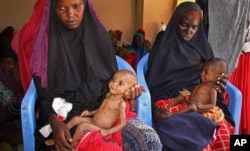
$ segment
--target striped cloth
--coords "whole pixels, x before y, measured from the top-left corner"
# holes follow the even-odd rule
[[[220,126],[215,135],[216,137],[215,141],[213,141],[206,147],[201,151],[230,151],[230,135],[236,134],[235,133],[235,129],[225,118],[224,120],[219,123],[218,122],[219,126]]]

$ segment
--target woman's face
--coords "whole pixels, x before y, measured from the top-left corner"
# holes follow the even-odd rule
[[[17,62],[13,59],[10,57],[7,57],[3,58],[3,59],[1,63],[1,66],[6,74],[8,74],[8,75],[12,73],[15,68],[17,68]]]
[[[83,0],[57,0],[56,9],[56,13],[59,18],[66,28],[67,28],[72,30],[78,28],[82,21],[84,13],[84,9],[85,9],[84,5]]]
[[[180,16],[178,23],[177,31],[180,39],[185,42],[191,40],[196,33],[198,29],[200,22],[200,16],[198,11],[193,10],[189,10],[185,12]]]
[[[135,41],[135,45],[139,48],[143,45],[143,39],[139,38],[141,37],[136,37],[134,43]]]

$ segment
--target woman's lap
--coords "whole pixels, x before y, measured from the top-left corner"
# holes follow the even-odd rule
[[[160,151],[162,150],[162,146],[159,138],[157,134],[154,129],[144,123],[137,118],[133,118],[127,122],[126,126],[123,130],[122,133],[124,150],[129,151]]]
[[[220,126],[216,133],[216,140],[214,141],[210,144],[213,151],[229,151],[230,149],[230,135],[236,134],[235,133],[235,129],[225,118],[223,121],[219,123]]]
[[[235,133],[235,129],[233,125],[225,119],[223,121],[219,123],[219,127],[220,126],[215,135],[216,135],[216,140],[213,141],[208,144],[202,151],[229,151],[230,149],[230,135],[233,135]]]
[[[210,141],[213,136],[214,133],[218,126],[217,124],[210,119],[206,118],[203,116],[197,113],[193,112],[189,112],[187,113],[175,115],[167,119],[157,122],[154,123],[154,127],[158,134],[160,138],[162,143],[168,151],[169,150],[184,150],[189,151],[200,150],[206,146]]]
[[[233,125],[225,119],[224,120],[219,123],[218,122],[219,127],[215,133],[216,139],[210,142],[206,147],[201,150],[203,151],[229,151],[230,149],[230,135],[236,134],[235,133],[235,129]],[[169,144],[169,142],[166,143]]]

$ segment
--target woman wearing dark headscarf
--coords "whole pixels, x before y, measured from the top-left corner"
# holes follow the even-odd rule
[[[213,57],[213,52],[204,34],[201,16],[201,9],[197,4],[190,2],[184,2],[177,7],[166,29],[161,38],[154,46],[149,56],[148,67],[146,78],[150,91],[152,99],[154,119],[155,119],[154,126],[159,135],[164,147],[168,150],[177,150],[175,151],[183,150],[187,151],[202,150],[206,145],[208,149],[214,150],[219,148],[225,150],[229,150],[229,144],[230,130],[234,131],[234,127],[225,119],[219,124],[219,128],[216,132],[217,139],[211,143],[211,139],[217,126],[214,122],[195,113],[187,113],[176,115],[166,119],[165,113],[160,109],[165,107],[173,98],[177,96],[182,89],[185,88],[192,91],[196,85],[200,83],[199,76],[203,62]],[[221,94],[217,101],[217,105],[224,109],[225,115],[230,116],[226,106],[223,103],[223,98]],[[224,130],[226,132],[223,136],[221,133]],[[210,142],[211,144],[211,146],[207,146]]]
[[[140,60],[146,53],[147,55],[148,51],[145,45],[145,39],[143,34],[138,32],[134,34],[133,39],[131,45],[127,48],[130,50],[134,50],[138,55]]]
[[[38,0],[34,13],[42,18],[37,19],[34,15],[24,29],[28,30],[28,25],[35,25],[33,30],[34,36],[29,36],[31,38],[27,38],[28,43],[33,38],[33,43],[29,45],[33,46],[30,64],[31,71],[37,89],[38,95],[39,118],[37,122],[36,141],[36,150],[49,150],[49,147],[44,144],[46,137],[53,137],[55,141],[55,149],[62,151],[67,150],[72,150],[71,144],[72,139],[68,129],[65,124],[74,116],[79,115],[84,110],[93,110],[98,107],[108,91],[107,86],[109,80],[117,69],[117,65],[112,44],[109,35],[98,19],[89,0]],[[160,142],[154,130],[141,122],[136,117],[127,122],[126,126],[122,133],[124,146],[125,150],[160,150]],[[58,119],[56,109],[51,107],[58,98],[62,104],[70,105],[64,108],[71,108],[67,113],[63,122],[61,118]],[[139,86],[135,86],[125,97],[134,98],[140,94],[142,90]],[[47,131],[45,126],[50,126],[52,131]],[[40,22],[39,27],[35,22]],[[26,42],[21,41],[25,46]],[[144,129],[149,132],[145,133]],[[22,39],[20,34],[20,40]]]

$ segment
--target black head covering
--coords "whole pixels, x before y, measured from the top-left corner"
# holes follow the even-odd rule
[[[4,37],[0,37],[0,57],[1,59],[5,50],[10,48],[11,46],[11,40],[8,38]]]
[[[4,50],[0,58],[2,59],[3,58],[11,58],[15,61],[17,62],[18,60],[18,58],[16,54],[12,48],[13,47],[8,47],[8,48]]]
[[[114,52],[110,38],[107,32],[95,16],[88,1],[89,0],[84,0],[84,5],[85,9],[82,23],[77,30],[68,30],[60,21],[56,13],[56,0],[52,0],[50,26],[48,60],[48,91],[55,97],[60,97],[65,98],[68,102],[72,102],[74,106],[80,110],[94,108],[97,103],[101,101],[106,92],[107,83],[117,69],[117,64],[115,58]],[[73,110],[76,111],[75,107]]]
[[[188,42],[184,42],[180,40],[177,34],[177,30],[178,20],[181,15],[186,11],[192,9],[197,10],[201,15],[201,10],[199,6],[195,3],[191,2],[184,2],[177,7],[165,31],[162,36],[157,43],[153,47],[149,56],[148,66],[148,70],[146,75],[146,79],[151,93],[152,100],[164,98],[167,99],[178,95],[178,91],[184,88],[191,90],[200,82],[199,74],[202,67],[203,62],[208,59],[213,57],[213,53],[211,47],[208,42],[204,34],[202,22],[199,25],[197,32],[192,39]]]

